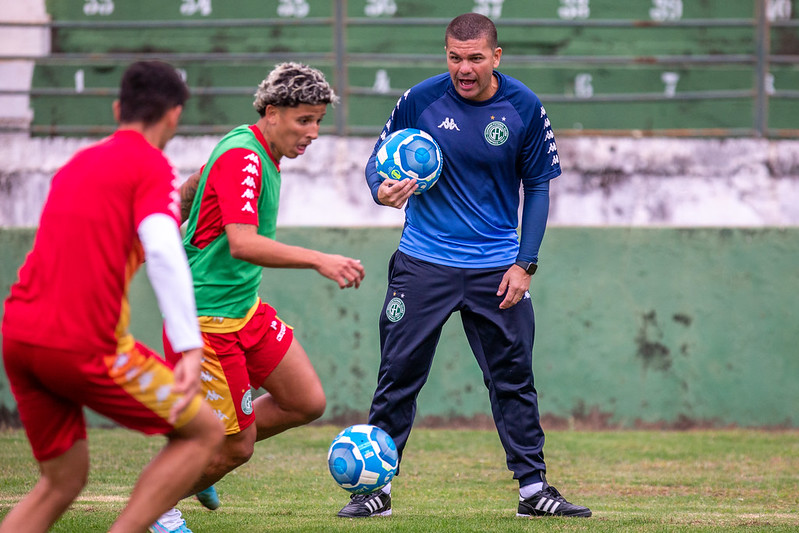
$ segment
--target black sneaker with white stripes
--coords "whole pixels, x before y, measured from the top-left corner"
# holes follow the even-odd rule
[[[364,517],[389,516],[392,514],[391,507],[391,499],[390,494],[386,494],[381,489],[369,494],[355,494],[351,496],[350,502],[341,509],[338,514],[339,517]]]
[[[526,499],[520,500],[517,515],[519,517],[550,516],[579,517],[589,517],[593,514],[589,508],[572,504],[562,497],[558,490],[548,484],[545,488]]]

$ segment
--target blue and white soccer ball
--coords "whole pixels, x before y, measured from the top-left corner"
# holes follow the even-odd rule
[[[417,180],[418,188],[415,194],[419,194],[431,188],[439,178],[443,164],[443,159],[440,147],[429,133],[414,128],[407,128],[392,132],[381,144],[376,155],[376,170],[383,179],[393,179],[400,180],[413,177]]]
[[[398,450],[392,438],[383,430],[375,426],[366,424],[356,424],[345,429],[334,438],[328,452],[328,467],[335,481],[344,489],[355,494],[366,494],[381,488],[390,482],[395,474],[398,462]]]

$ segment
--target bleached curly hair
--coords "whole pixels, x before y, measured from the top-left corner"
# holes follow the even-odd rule
[[[291,107],[295,107],[300,104],[308,104],[313,105],[338,103],[339,99],[327,81],[321,71],[303,64],[291,62],[286,62],[277,65],[259,85],[255,94],[254,107],[261,117],[265,116],[265,110],[268,105]]]

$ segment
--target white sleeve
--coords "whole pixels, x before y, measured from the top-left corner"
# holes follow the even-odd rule
[[[156,213],[148,216],[139,224],[138,233],[145,252],[147,274],[156,296],[160,310],[164,316],[166,335],[175,352],[181,352],[189,349],[202,347],[203,344],[199,329],[191,275],[178,226],[172,218],[165,214]]]

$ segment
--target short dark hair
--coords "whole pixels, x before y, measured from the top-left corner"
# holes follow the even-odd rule
[[[189,97],[188,87],[173,66],[160,61],[139,61],[129,66],[124,73],[121,82],[119,97],[119,119],[121,123],[142,122],[146,125],[151,125],[159,120],[171,109],[177,106],[182,106]]]
[[[460,15],[452,20],[447,27],[445,34],[445,47],[449,38],[459,41],[464,41],[478,39],[486,37],[490,48],[495,49],[498,45],[498,39],[496,27],[490,18],[480,14],[471,12]]]

